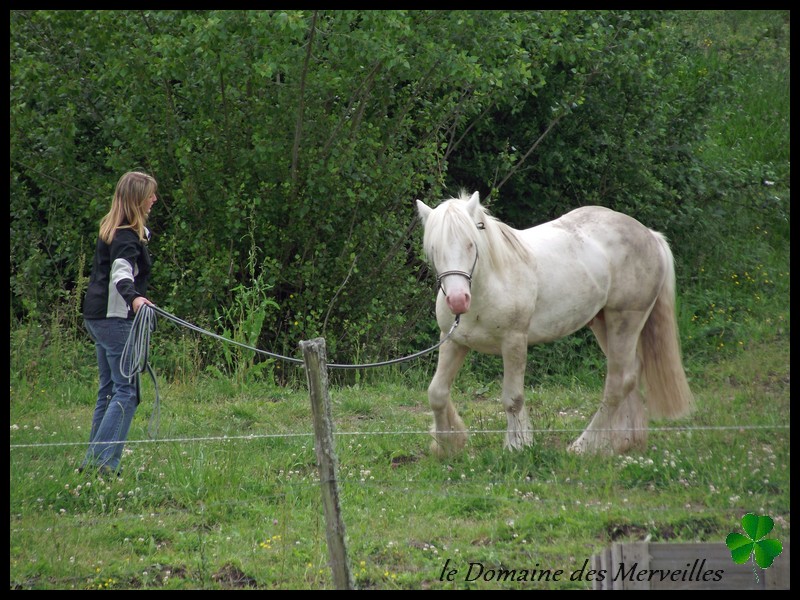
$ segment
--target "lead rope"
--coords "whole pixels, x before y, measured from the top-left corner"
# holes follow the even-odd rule
[[[154,408],[148,423],[148,435],[152,440],[157,436],[160,419],[160,397],[156,375],[149,362],[150,333],[156,330],[157,318],[155,311],[151,310],[149,305],[143,304],[135,315],[132,327],[122,353],[120,361],[120,370],[122,375],[130,379],[135,377],[135,383],[137,398],[137,406],[141,401],[141,389],[140,374],[147,370],[154,384],[155,392]],[[128,365],[132,367],[130,372],[126,374],[125,370]]]
[[[146,369],[154,382],[155,396],[154,408],[148,426],[148,434],[152,440],[157,434],[160,417],[160,398],[155,373],[148,361],[151,332],[156,331],[157,313],[178,324],[198,332],[270,357],[296,364],[305,364],[302,360],[265,351],[228,339],[183,320],[154,305],[143,304],[135,315],[133,324],[121,356],[120,370],[124,376],[130,378],[136,376],[137,404],[141,401],[140,381],[139,376]],[[461,315],[457,315],[448,333],[434,346],[407,356],[375,363],[350,365],[346,364],[329,363],[326,367],[338,369],[360,369],[391,365],[411,360],[431,352],[438,348],[448,340],[459,324]],[[129,374],[124,371],[126,365],[133,367]]]
[[[145,305],[159,314],[176,323],[195,331],[267,356],[295,364],[304,364],[303,360],[282,355],[259,349],[224,337],[196,326],[173,315],[155,305]],[[431,352],[439,347],[448,340],[460,322],[460,315],[457,315],[448,333],[436,344],[429,348],[404,357],[389,360],[381,362],[365,364],[348,364],[328,363],[326,367],[337,369],[363,369],[391,365],[410,360]]]

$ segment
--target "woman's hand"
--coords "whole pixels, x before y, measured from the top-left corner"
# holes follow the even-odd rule
[[[137,314],[142,305],[147,304],[152,306],[154,304],[150,300],[143,296],[137,296],[133,301],[132,306],[135,314],[136,312]]]

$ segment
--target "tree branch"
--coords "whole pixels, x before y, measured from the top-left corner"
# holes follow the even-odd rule
[[[291,178],[293,199],[296,199],[297,193],[297,185],[300,141],[302,136],[302,132],[304,111],[304,93],[309,64],[312,53],[318,11],[314,11],[312,17],[306,54],[300,80],[297,120],[296,119],[295,136],[292,151]]]

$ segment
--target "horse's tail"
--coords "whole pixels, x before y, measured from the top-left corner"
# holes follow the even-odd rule
[[[639,349],[647,404],[651,416],[656,417],[678,418],[690,412],[694,406],[693,396],[688,384],[682,361],[675,306],[675,281],[674,258],[666,240],[661,234],[653,232],[661,245],[667,264],[665,279],[652,311],[641,333]]]

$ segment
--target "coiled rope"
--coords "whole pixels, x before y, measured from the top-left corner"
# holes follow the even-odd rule
[[[156,328],[157,320],[156,313],[145,303],[135,315],[132,327],[122,353],[120,361],[120,372],[124,377],[135,378],[137,398],[137,405],[141,400],[140,374],[147,370],[153,380],[155,391],[155,398],[153,411],[148,426],[148,434],[151,439],[157,435],[158,425],[160,421],[160,399],[157,380],[154,371],[148,362],[149,355],[150,335]],[[129,373],[125,371],[128,366],[132,367]]]
[[[157,313],[177,324],[192,330],[272,358],[296,364],[304,364],[303,360],[266,351],[224,337],[190,323],[154,305],[143,304],[135,315],[133,325],[125,345],[121,359],[121,372],[126,377],[137,377],[137,394],[139,394],[139,374],[148,371],[154,383],[155,389],[155,398],[154,409],[148,427],[148,435],[152,438],[156,435],[160,418],[160,400],[156,376],[148,360],[149,354],[150,334],[156,329]],[[365,369],[391,365],[412,360],[435,350],[448,340],[460,322],[460,315],[457,315],[448,333],[436,344],[424,350],[402,357],[374,363],[362,364],[348,364],[328,363],[327,367],[335,369]],[[129,373],[125,372],[126,364],[133,368]]]

